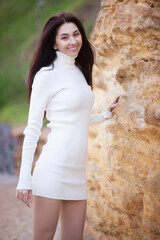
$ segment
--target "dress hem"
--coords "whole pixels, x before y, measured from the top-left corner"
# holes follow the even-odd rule
[[[72,197],[55,197],[45,196],[41,194],[32,193],[32,195],[46,198],[50,199],[61,200],[76,200],[74,201],[79,200],[87,200],[87,197],[78,198]]]

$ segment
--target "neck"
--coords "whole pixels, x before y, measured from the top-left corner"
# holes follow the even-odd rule
[[[75,57],[72,57],[65,54],[59,51],[56,51],[56,54],[57,56],[54,62],[54,65],[57,66],[63,67],[74,68],[75,66]]]

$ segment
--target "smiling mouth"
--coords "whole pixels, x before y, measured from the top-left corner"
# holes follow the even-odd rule
[[[74,47],[67,48],[70,50],[74,50],[78,49],[78,46]]]

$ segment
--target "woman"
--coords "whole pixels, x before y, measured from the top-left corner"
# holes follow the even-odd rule
[[[91,110],[94,102],[94,95],[92,89],[92,68],[94,61],[94,55],[90,44],[86,36],[83,26],[77,18],[71,14],[63,12],[51,17],[45,25],[33,59],[28,80],[28,89],[30,104],[28,120],[28,124],[23,133],[25,136],[23,144],[22,157],[22,161],[19,180],[16,193],[17,198],[22,201],[29,207],[31,199],[31,190],[33,195],[33,240],[51,240],[54,236],[59,216],[61,221],[61,240],[81,240],[83,237],[83,232],[86,213],[86,172],[88,125],[103,121],[112,116],[112,111],[118,101],[119,96],[110,104],[106,111],[96,114],[91,114]],[[51,128],[51,132],[47,135],[47,142],[43,147],[41,154],[35,166],[32,180],[31,169],[34,154],[41,131],[44,114],[49,121],[47,126]]]

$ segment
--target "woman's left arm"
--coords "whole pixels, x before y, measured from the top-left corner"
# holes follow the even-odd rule
[[[104,111],[100,111],[102,112],[98,114],[91,114],[90,121],[89,125],[90,123],[90,125],[101,122],[107,119],[109,119],[113,116],[112,111],[116,106],[119,100],[120,96],[119,96],[115,98],[113,102],[108,105],[110,106],[108,106],[106,111],[102,110]]]

